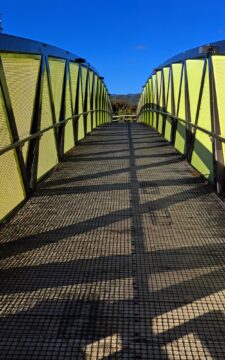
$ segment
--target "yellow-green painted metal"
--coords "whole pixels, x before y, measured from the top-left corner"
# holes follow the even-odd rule
[[[82,80],[82,76],[84,76],[84,72],[82,72],[82,67],[80,67],[79,78],[80,76],[79,83],[79,102],[78,113],[81,114],[85,111],[84,110],[84,101],[83,97],[84,92],[83,87],[84,81]],[[84,130],[84,117],[85,116],[81,115],[80,116],[78,120],[78,141],[82,140],[83,139],[85,135]]]
[[[182,65],[178,68],[177,69],[177,73],[178,79],[173,82],[174,88],[177,87],[176,91],[174,91],[175,103],[175,114],[180,118],[185,120],[186,117],[185,112],[185,84],[184,67],[182,70]],[[175,142],[174,146],[179,152],[183,154],[185,153],[186,133],[186,127],[184,123],[180,122],[178,122],[175,137]]]
[[[25,138],[30,134],[31,124],[33,114],[34,104],[38,74],[40,66],[40,56],[29,57],[19,54],[16,57],[12,54],[2,54],[1,58],[8,87],[9,94],[14,114],[17,120],[17,127],[19,138],[21,139]],[[27,152],[29,143],[28,142],[23,145],[22,150],[25,162],[27,158]]]
[[[102,79],[93,67],[82,59],[66,51],[36,42],[6,35],[0,35],[1,40],[0,57],[0,222],[4,221],[27,197],[33,189],[33,183],[37,183],[41,179],[53,168],[58,164],[64,154],[75,146],[75,142],[82,140],[85,136],[85,126],[84,122],[86,118],[86,132],[90,133],[96,126],[110,121],[112,116],[110,98],[106,87]],[[28,179],[28,183],[24,183],[24,179]]]
[[[75,143],[74,139],[73,122],[74,121],[69,121],[65,124],[64,143],[64,153],[65,153],[74,147]],[[73,114],[72,111],[73,104],[71,94],[71,88],[70,75],[70,71],[67,78],[66,86],[65,103],[65,118],[67,119],[71,118]]]
[[[94,76],[94,80],[93,97],[93,110],[97,110],[97,92],[98,78],[95,74]],[[97,112],[95,111],[93,111],[93,129],[95,129],[97,125]]]
[[[90,69],[89,74],[87,90],[87,112],[88,110],[87,119],[87,133],[90,133],[92,130],[92,125],[91,123],[93,114],[90,112],[92,110],[91,97],[92,93],[93,81],[93,77],[94,75],[92,71]]]
[[[79,72],[79,65],[75,63],[71,62],[70,61],[69,68],[70,66],[70,71],[71,89],[72,102],[73,112],[73,116],[75,113],[75,108],[77,92],[77,88]]]
[[[38,167],[37,178],[39,179],[55,166],[58,162],[56,142],[53,129],[51,129],[47,132],[43,133],[40,140],[39,145],[38,163]],[[42,101],[41,112],[41,122],[40,131],[53,125],[53,120],[51,108],[50,97],[47,77],[47,73],[46,68],[44,72],[43,83]]]
[[[225,138],[225,56],[213,56],[213,66],[215,81],[216,90],[217,98],[218,110],[220,122],[220,135]],[[223,143],[222,145],[224,158],[225,156],[225,144]]]
[[[137,110],[138,120],[154,128],[182,154],[187,157],[188,161],[207,179],[213,184],[217,185],[218,192],[223,188],[224,180],[225,132],[225,42],[220,42],[218,47],[211,46],[195,49],[180,55],[166,62],[154,71],[144,86],[139,102]],[[222,53],[217,53],[219,48]]]
[[[65,60],[62,60],[53,58],[49,58],[50,75],[52,87],[54,105],[55,107],[56,121],[59,122],[60,118],[60,113],[62,98],[63,83],[65,70]]]
[[[0,156],[0,167],[1,171],[0,182],[0,218],[3,218],[25,198],[25,192],[22,180],[22,178],[15,150],[13,149]],[[0,89],[0,148],[1,148],[12,142],[12,138],[9,123],[3,98],[1,87]]]
[[[212,139],[206,134],[198,130],[197,129],[195,138],[196,140],[194,144],[194,149],[191,162],[193,166],[199,170],[206,178],[208,178],[211,183],[214,181],[213,176],[213,161],[212,156],[213,150]],[[198,121],[198,125],[206,130],[211,131],[212,129],[212,123],[210,111],[210,95],[209,76],[208,63],[207,65],[202,95],[201,104]]]

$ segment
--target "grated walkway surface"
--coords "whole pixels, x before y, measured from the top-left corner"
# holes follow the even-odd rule
[[[111,124],[95,130],[79,147],[72,151],[39,188],[36,193],[0,231],[1,270],[0,275],[0,359],[180,359],[225,359],[225,241],[225,208],[217,197],[194,173],[193,169],[163,140],[154,131],[139,124]]]

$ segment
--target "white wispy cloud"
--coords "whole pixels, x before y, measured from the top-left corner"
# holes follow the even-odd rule
[[[134,47],[136,50],[142,51],[147,49],[147,46],[143,44],[139,44]]]

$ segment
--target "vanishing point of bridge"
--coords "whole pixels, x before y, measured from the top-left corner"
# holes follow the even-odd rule
[[[143,90],[138,109],[138,122],[125,123],[111,122],[111,108],[109,95],[102,78],[85,60],[67,52],[27,40],[1,36],[0,89],[1,102],[0,115],[0,212],[2,223],[0,230],[0,359],[215,359],[225,359],[225,278],[224,274],[225,228],[225,208],[223,201],[224,145],[222,95],[225,87],[223,44],[214,45],[182,54],[154,71]],[[215,190],[222,194],[219,198]]]

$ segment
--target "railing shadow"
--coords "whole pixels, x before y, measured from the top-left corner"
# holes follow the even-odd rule
[[[212,297],[222,297],[221,292],[225,289],[224,226],[215,229],[211,223],[196,236],[203,239],[206,234],[214,240],[202,244],[181,246],[150,250],[146,248],[144,216],[149,215],[149,222],[158,227],[156,212],[166,210],[163,220],[167,222],[168,230],[181,230],[173,218],[172,210],[174,205],[183,204],[188,200],[203,199],[210,194],[211,190],[202,184],[200,177],[173,178],[174,185],[181,186],[180,192],[164,196],[142,203],[139,192],[155,189],[160,186],[170,186],[166,179],[139,181],[139,171],[180,163],[180,157],[146,165],[137,165],[136,146],[133,131],[137,125],[128,124],[120,127],[125,132],[128,128],[129,158],[129,168],[109,170],[93,174],[99,178],[129,172],[129,182],[113,184],[56,188],[47,188],[48,184],[55,186],[61,185],[65,180],[50,181],[40,188],[36,196],[44,196],[107,191],[122,190],[130,192],[130,207],[80,222],[46,231],[21,237],[1,244],[0,250],[3,259],[38,249],[50,244],[66,246],[65,240],[109,225],[118,221],[132,220],[132,227],[126,230],[131,239],[131,252],[127,254],[99,255],[68,261],[24,266],[24,265],[2,269],[0,273],[0,294],[4,295],[5,303],[15,294],[20,294],[22,301],[18,306],[21,310],[14,312],[13,307],[8,309],[9,313],[0,319],[0,329],[1,341],[9,353],[24,355],[24,360],[48,354],[56,358],[67,354],[68,358],[85,359],[125,359],[130,357],[136,359],[170,359],[179,355],[179,341],[183,342],[184,356],[195,359],[204,358],[206,352],[214,360],[225,358],[224,340],[225,326],[224,303],[215,300],[216,305],[212,309]],[[38,301],[28,302],[33,291],[43,295]],[[188,239],[188,222],[179,235]],[[192,333],[199,339],[202,347],[194,342]],[[82,244],[83,238],[75,240],[73,251],[78,243]],[[174,353],[169,357],[170,346],[175,348]],[[183,185],[190,185],[189,189],[182,190]],[[68,179],[68,184],[77,180]],[[194,221],[190,219],[190,230]]]

